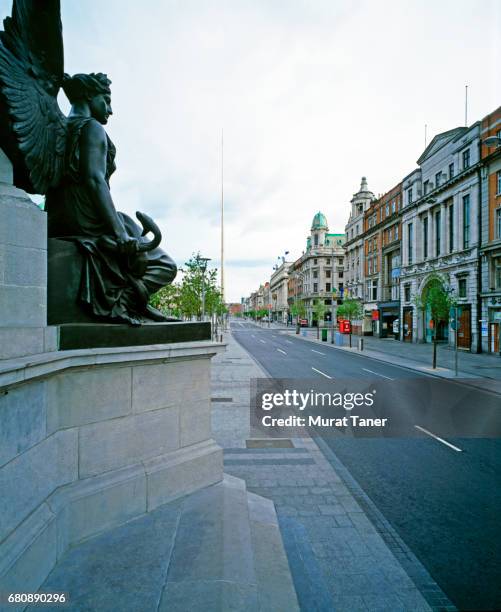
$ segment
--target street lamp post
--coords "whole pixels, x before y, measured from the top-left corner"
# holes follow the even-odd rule
[[[198,267],[201,273],[201,289],[202,297],[201,295],[202,301],[202,321],[206,320],[205,319],[205,274],[207,270],[207,264],[212,259],[208,258],[200,257],[200,255],[197,255],[196,259]]]

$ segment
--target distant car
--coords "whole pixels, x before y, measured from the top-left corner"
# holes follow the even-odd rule
[[[306,319],[299,319],[299,323],[301,327],[307,327],[308,325],[308,320]]]

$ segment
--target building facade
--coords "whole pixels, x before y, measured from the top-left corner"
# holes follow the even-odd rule
[[[401,338],[407,341],[420,342],[431,342],[435,330],[438,340],[452,343],[456,340],[454,331],[450,327],[448,317],[438,323],[437,330],[433,329],[429,306],[423,310],[418,302],[424,299],[429,288],[437,283],[458,301],[459,327],[457,334],[458,348],[479,352],[481,345],[478,321],[480,313],[478,298],[480,227],[479,221],[480,207],[480,121],[467,128],[461,127],[436,135],[417,162],[420,168],[404,179],[402,186],[403,195],[402,224],[402,263],[400,284],[401,312]]]
[[[482,199],[482,219],[480,257],[481,275],[480,281],[482,350],[488,352],[496,354],[501,354],[501,175],[501,106],[495,111],[481,120],[481,135],[482,143],[481,152],[483,168],[481,189]],[[492,142],[489,147],[485,142],[488,137]]]
[[[337,303],[342,300],[344,293],[344,247],[345,235],[329,233],[327,219],[323,213],[319,212],[314,217],[304,253],[291,267],[291,274],[293,278],[289,283],[289,305],[296,304],[300,301],[305,308],[305,316],[310,326],[315,325],[323,326],[335,320]],[[324,313],[319,318],[317,304],[321,303],[323,307]]]
[[[402,184],[400,183],[384,195],[373,201],[364,214],[364,227],[363,240],[365,292],[364,314],[362,332],[381,337],[388,337],[394,335],[393,328],[394,321],[399,319],[400,309],[400,253],[401,235],[400,214],[402,199]]]
[[[375,198],[374,194],[368,190],[368,186],[366,177],[362,177],[360,189],[353,197],[350,203],[351,205],[350,215],[345,228],[346,241],[345,242],[345,283],[346,295],[351,298],[364,299],[365,276],[364,263],[364,247],[362,235],[364,231],[364,215],[367,210]]]
[[[270,279],[270,288],[272,304],[272,317],[275,322],[287,323],[289,311],[288,294],[289,269],[293,262],[288,262],[284,259],[281,264],[276,266],[274,271]]]

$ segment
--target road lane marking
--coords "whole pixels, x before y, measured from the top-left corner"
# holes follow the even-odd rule
[[[266,342],[264,340],[260,339],[260,343],[261,342],[265,344]]]
[[[313,370],[325,377],[329,379],[332,379],[332,377],[317,369],[313,367],[312,366],[312,370]]]
[[[251,334],[251,337],[255,338],[256,336],[253,334]]]
[[[311,349],[311,351],[318,354],[326,356],[325,355],[325,353],[323,353],[314,349]]]
[[[414,427],[424,433],[430,436],[440,442],[444,444],[454,450],[458,452],[464,452],[459,448],[429,431],[417,425],[414,426]]]
[[[292,341],[288,340],[285,340],[286,343],[293,344]]]
[[[379,376],[385,378],[389,380],[395,380],[395,379],[379,373],[373,371],[365,368],[361,368],[365,371]]]
[[[279,352],[285,354],[283,355],[287,355],[287,353],[281,349],[279,348],[275,349]]]

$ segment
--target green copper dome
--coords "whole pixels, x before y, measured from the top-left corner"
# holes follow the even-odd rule
[[[328,230],[328,227],[327,220],[324,214],[319,211],[315,215],[312,222],[311,230],[316,230],[323,229]]]

